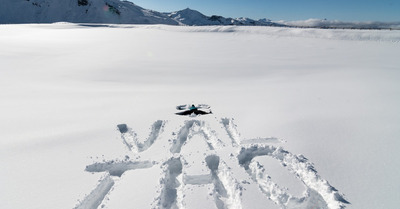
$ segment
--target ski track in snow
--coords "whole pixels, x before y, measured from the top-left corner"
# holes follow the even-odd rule
[[[160,175],[160,183],[158,195],[152,204],[152,208],[175,209],[190,208],[190,203],[185,201],[187,188],[199,188],[207,185],[214,200],[210,203],[219,209],[242,209],[242,199],[243,185],[250,183],[235,177],[234,167],[245,170],[254,184],[258,185],[259,191],[281,208],[320,208],[343,209],[349,204],[341,194],[325,180],[319,176],[312,164],[302,155],[295,155],[279,147],[271,145],[283,141],[276,138],[261,138],[241,140],[240,134],[232,119],[222,118],[217,124],[222,125],[218,132],[210,127],[210,123],[198,120],[189,120],[184,122],[177,134],[172,133],[170,144],[170,155],[164,162],[146,161],[114,160],[95,163],[87,166],[85,172],[107,172],[92,192],[79,202],[75,209],[95,209],[107,205],[107,197],[115,185],[115,181],[120,181],[124,173],[129,170],[150,168],[159,162],[163,171]],[[256,160],[258,156],[267,156],[277,160],[303,183],[306,187],[302,197],[292,196],[287,190],[274,183],[262,164]],[[117,125],[123,143],[134,153],[139,154],[148,150],[157,140],[164,129],[166,121],[158,120],[152,125],[149,137],[142,143],[138,142],[137,134],[125,124]],[[188,174],[185,170],[191,168],[185,158],[189,158],[182,151],[194,136],[198,136],[205,141],[207,145],[203,160],[209,173],[195,174]],[[232,154],[228,155],[218,155],[219,151]],[[226,138],[219,138],[225,134]],[[235,157],[233,153],[237,153]]]

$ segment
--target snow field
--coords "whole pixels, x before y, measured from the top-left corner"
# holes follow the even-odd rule
[[[1,133],[0,164],[3,171],[0,180],[0,208],[68,208],[99,205],[107,208],[158,207],[164,203],[190,208],[189,197],[217,207],[267,208],[300,207],[304,204],[317,204],[339,209],[343,204],[350,208],[398,208],[399,167],[398,152],[399,96],[399,35],[397,31],[368,31],[238,27],[186,27],[125,25],[94,27],[70,24],[34,25],[1,25],[0,36],[1,85],[0,96]],[[286,165],[284,169],[308,188],[284,206],[284,194],[292,195],[271,174],[271,179],[278,187],[268,183],[268,165],[256,156],[246,169],[238,163],[239,147],[249,150],[276,150],[263,156]],[[215,115],[192,120],[173,115],[175,106],[189,102],[210,104]],[[183,173],[179,175],[179,169],[170,169],[174,175],[166,179],[169,159],[180,159]],[[205,158],[214,155],[219,157],[218,173],[213,176]],[[130,140],[121,136],[118,124],[125,124],[137,135]],[[176,189],[176,198],[161,198],[165,188]],[[190,152],[197,163],[189,167],[184,163]],[[101,165],[92,173],[84,170],[91,165]],[[225,127],[232,131],[236,127],[241,134],[227,134]],[[198,141],[204,152],[195,155]],[[134,168],[139,161],[151,167]],[[169,187],[159,182],[169,178]],[[226,117],[235,119],[236,126],[232,125]],[[186,140],[182,130],[191,132]],[[158,121],[163,121],[162,126],[152,126]],[[185,168],[193,170],[184,177]],[[342,197],[352,204],[345,204]],[[275,198],[272,202],[267,196]]]

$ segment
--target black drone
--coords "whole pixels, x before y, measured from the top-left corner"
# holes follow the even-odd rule
[[[212,114],[212,112],[209,105],[204,104],[200,104],[196,106],[193,104],[191,105],[180,105],[175,108],[178,110],[182,110],[182,112],[175,113],[175,114],[180,115],[186,115],[194,117],[195,116],[201,115]]]

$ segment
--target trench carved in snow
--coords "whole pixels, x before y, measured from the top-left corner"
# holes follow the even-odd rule
[[[111,161],[99,163],[95,163],[87,166],[86,167],[85,171],[90,172],[107,172],[112,176],[114,176],[121,177],[123,173],[129,170],[142,169],[149,168],[153,166],[153,163],[149,161],[144,161],[140,162],[134,161],[121,161],[123,162],[116,161]]]
[[[178,176],[180,176],[182,172],[182,164],[180,158],[171,158],[164,164],[165,168],[165,177],[161,180],[160,184],[163,185],[163,186],[159,200],[159,204],[160,208],[170,209],[171,208],[182,208],[178,206],[182,204],[177,200],[179,200],[178,195],[178,189],[181,185],[180,181],[178,180]]]
[[[241,208],[241,203],[240,199],[241,191],[240,187],[238,183],[231,175],[228,168],[224,162],[220,162],[220,158],[215,155],[210,155],[206,157],[206,161],[207,165],[211,172],[212,182],[214,186],[213,194],[217,208],[219,209],[232,208]]]
[[[109,175],[107,175],[101,179],[96,187],[90,194],[86,196],[84,200],[79,203],[74,209],[94,209],[98,208],[103,201],[105,197],[110,191],[114,185],[115,183],[114,179]]]
[[[215,150],[214,149],[223,147],[223,144],[220,139],[218,139],[214,131],[209,127],[207,125],[204,121],[192,120],[190,121],[186,121],[183,127],[180,129],[176,139],[173,140],[173,143],[171,149],[170,148],[171,153],[180,153],[183,145],[184,145],[186,141],[195,135],[199,134],[203,136],[205,139],[210,149],[211,150]]]
[[[265,145],[265,143],[272,143],[282,141],[275,138],[260,138],[241,141],[239,133],[232,119],[223,118],[221,122],[224,126],[227,133],[232,141],[241,145],[241,149],[237,157],[239,163],[249,174],[252,178],[259,186],[261,191],[270,199],[283,208],[307,208],[314,207],[321,208],[342,209],[349,203],[340,193],[325,180],[319,176],[316,170],[310,162],[302,155],[295,155],[287,151],[280,147],[276,147],[271,145]],[[269,156],[277,160],[292,173],[303,182],[307,188],[303,197],[298,198],[288,193],[282,188],[275,184],[267,173],[262,165],[253,158],[258,156]]]
[[[316,206],[319,208],[326,208],[337,209],[344,208],[348,203],[341,194],[325,180],[320,177],[311,163],[302,155],[295,155],[287,151],[280,147],[276,147],[269,145],[252,145],[247,147],[242,147],[238,156],[239,164],[243,166],[246,170],[259,185],[260,189],[272,200],[277,204],[284,208],[299,207],[304,208],[308,208],[308,205]],[[306,185],[307,190],[303,198],[298,198],[289,194],[273,182],[265,171],[264,167],[252,159],[258,156],[269,156],[277,160]]]
[[[129,127],[125,124],[121,124],[117,125],[119,131],[120,131],[123,142],[128,148],[130,150],[136,153],[145,151],[146,150],[153,145],[153,144],[159,136],[163,131],[166,121],[160,120],[158,120],[154,122],[155,123],[151,126],[151,130],[150,134],[146,140],[142,143],[140,143],[136,133]]]

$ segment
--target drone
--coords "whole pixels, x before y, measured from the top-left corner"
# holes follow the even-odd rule
[[[196,106],[193,104],[190,105],[188,104],[184,105],[179,105],[175,108],[178,110],[180,110],[182,111],[174,114],[181,115],[187,116],[186,115],[193,117],[200,115],[212,114],[212,112],[209,105],[204,104],[200,104]]]

